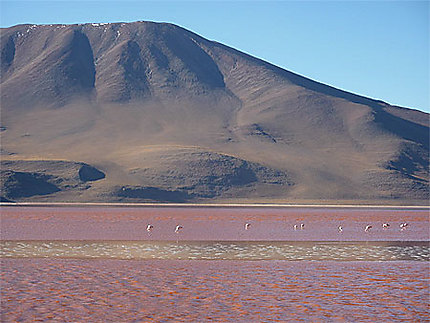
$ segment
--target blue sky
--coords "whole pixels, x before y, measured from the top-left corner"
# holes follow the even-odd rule
[[[0,23],[3,28],[22,23],[49,24],[53,23],[124,22],[143,20],[174,23],[191,30],[206,38],[220,42],[312,79],[355,93],[382,100],[395,105],[430,111],[429,94],[429,1],[423,1],[78,1],[10,1],[0,0]]]

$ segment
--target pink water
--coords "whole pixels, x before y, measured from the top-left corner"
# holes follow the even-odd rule
[[[346,209],[314,208],[213,208],[187,207],[178,208],[164,207],[158,208],[116,207],[1,207],[1,236],[3,240],[190,240],[233,241],[237,240],[296,241],[430,241],[429,209]],[[409,225],[406,230],[400,231],[399,224],[407,221]],[[178,235],[174,230],[177,224],[184,226]],[[300,225],[305,224],[304,230],[294,230],[294,225]],[[148,223],[155,227],[150,234],[146,230]],[[363,231],[367,225],[374,226],[368,233]],[[382,223],[390,223],[389,229],[382,229]],[[244,230],[244,223],[251,223],[249,230]],[[339,225],[343,228],[342,233],[337,232]]]
[[[430,322],[429,293],[429,209],[399,209],[255,208],[143,208],[1,207],[1,322],[240,322],[301,321],[324,322]],[[401,231],[398,225],[403,222],[409,222],[407,229]],[[173,232],[177,224],[184,226],[178,235]],[[304,230],[294,230],[294,224],[305,224]],[[372,231],[364,232],[365,225],[373,225]],[[155,227],[149,234],[146,230],[148,223]],[[383,229],[381,224],[389,222],[391,227]],[[244,229],[244,223],[251,223],[249,230]],[[344,231],[337,232],[340,224]],[[250,261],[242,259],[268,259]]]
[[[337,321],[358,322],[424,322],[430,320],[428,263],[408,261],[402,262],[335,262],[253,261],[121,260],[101,260],[49,259],[3,259],[1,276],[1,322],[28,322],[41,321],[64,322],[235,322]]]

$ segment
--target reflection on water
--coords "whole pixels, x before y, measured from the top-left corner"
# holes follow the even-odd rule
[[[124,259],[175,259],[198,260],[310,260],[353,261],[361,260],[368,261],[411,260],[418,261],[428,261],[430,257],[429,242],[275,242],[246,242],[241,241],[229,242],[191,241],[187,242],[151,241],[36,241],[2,241],[0,256],[10,258],[45,257],[68,258],[101,258]]]

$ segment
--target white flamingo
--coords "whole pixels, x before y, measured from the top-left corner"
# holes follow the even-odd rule
[[[303,230],[304,230],[305,224],[301,223],[303,224],[300,224],[300,229]]]
[[[295,231],[297,230],[298,226],[296,225],[293,226],[293,227]]]
[[[339,233],[343,231],[343,230],[342,226],[338,226],[338,231]]]
[[[146,229],[149,234],[153,229],[153,225],[149,224],[148,224]]]
[[[405,230],[408,225],[408,223],[404,222],[405,223],[401,223],[400,226],[401,231]]]
[[[364,231],[367,232],[369,232],[372,227],[372,225],[368,225],[366,226]]]
[[[245,223],[245,227],[244,225],[245,230],[248,230],[250,228],[251,224],[249,223]]]
[[[175,232],[178,236],[179,235],[179,231],[184,228],[180,225],[177,225],[175,228]],[[176,240],[176,243],[178,243],[178,237]]]
[[[388,223],[383,223],[382,225],[383,229],[388,229],[390,226],[390,224]]]

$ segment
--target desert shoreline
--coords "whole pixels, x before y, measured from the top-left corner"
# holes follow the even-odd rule
[[[92,202],[0,202],[0,207],[84,207],[138,207],[143,208],[147,207],[154,208],[154,207],[167,208],[171,207],[178,208],[260,208],[345,208],[358,209],[362,208],[369,209],[405,209],[430,210],[430,205],[391,205],[369,204],[312,204],[278,203],[114,203]]]

